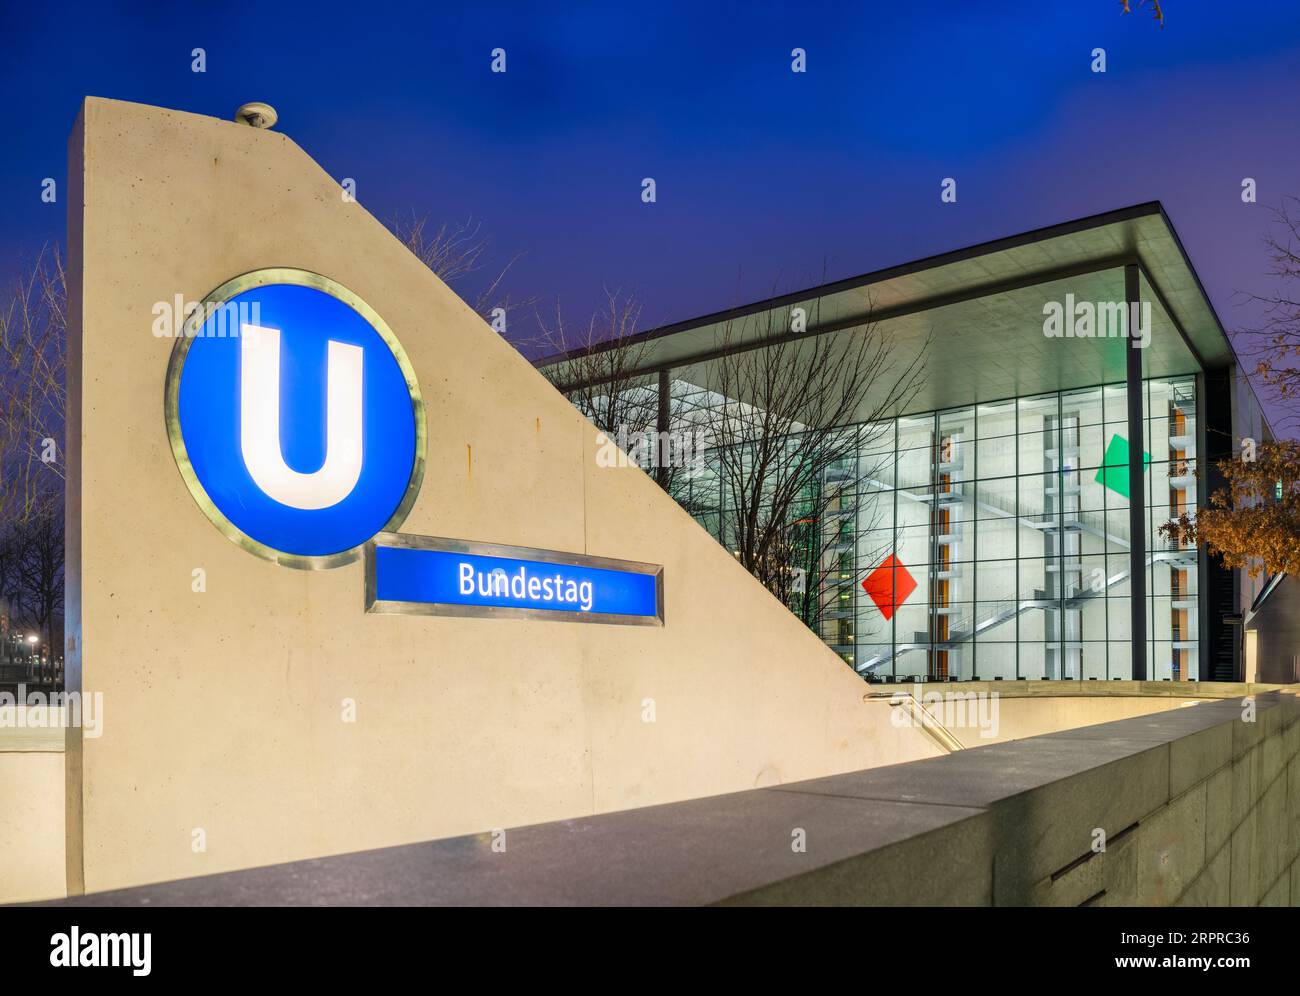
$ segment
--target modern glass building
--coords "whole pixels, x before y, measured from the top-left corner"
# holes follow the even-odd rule
[[[787,337],[861,335],[869,324],[887,339],[899,365],[919,358],[925,366],[916,395],[894,417],[846,426],[854,444],[810,486],[809,515],[797,521],[813,554],[796,610],[846,662],[869,680],[927,679],[1230,680],[1241,676],[1242,616],[1263,586],[1159,534],[1159,526],[1195,509],[1218,484],[1213,466],[1245,438],[1268,439],[1268,426],[1186,254],[1160,204],[1151,203],[1047,228],[643,333],[636,342],[634,379],[653,396],[660,433],[709,423],[708,411],[762,402],[720,390],[721,369],[737,351],[770,348],[773,328]],[[721,543],[731,545],[725,462],[705,457],[672,477],[670,491]],[[790,319],[797,311],[817,317],[805,327]]]

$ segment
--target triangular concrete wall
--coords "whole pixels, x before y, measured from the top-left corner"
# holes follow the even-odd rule
[[[887,707],[864,702],[865,685],[639,470],[598,467],[594,429],[559,394],[285,135],[186,113],[91,97],[71,139],[73,314],[82,320],[71,336],[69,467],[69,662],[88,692],[104,692],[104,736],[69,744],[69,889],[89,891],[726,792],[934,754],[918,732],[890,726]],[[321,572],[295,571],[251,556],[213,529],[187,491],[170,451],[163,415],[163,387],[172,341],[150,333],[155,301],[198,300],[234,275],[269,266],[293,266],[325,274],[362,296],[394,329],[418,373],[428,414],[429,460],[421,494],[401,531],[559,550],[664,564],[667,626],[660,628],[364,614],[362,564]],[[357,723],[342,722],[342,702],[357,701]],[[192,571],[206,571],[206,592],[191,591]],[[644,700],[653,700],[656,722],[643,722]]]

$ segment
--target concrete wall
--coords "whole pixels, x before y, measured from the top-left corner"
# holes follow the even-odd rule
[[[888,697],[899,691],[924,693],[931,691],[998,693],[997,722],[990,739],[980,738],[978,728],[953,726],[952,730],[970,749],[1100,723],[1180,709],[1214,694],[1258,694],[1268,689],[1202,683],[1132,682],[1080,685],[1063,682],[980,682],[949,686],[869,686],[868,696],[869,725],[880,721],[893,708]],[[65,892],[64,861],[63,732],[59,729],[26,728],[0,728],[0,799],[5,800],[0,827],[0,903],[61,897]],[[874,760],[884,766],[896,760],[882,753]],[[931,744],[931,754],[942,752]]]
[[[509,830],[504,853],[487,834],[435,841],[85,897],[77,905],[121,906],[367,903],[375,905],[555,905],[838,904],[879,905],[1300,905],[1300,702],[1293,693],[1263,692],[1247,700],[1224,700],[1086,728],[787,785]]]
[[[1300,680],[1297,668],[1300,663],[1300,581],[1293,577],[1288,576],[1283,578],[1261,606],[1258,613],[1249,618],[1245,628],[1248,668],[1253,662],[1259,681],[1289,683]]]
[[[86,101],[70,143],[71,344],[70,351],[68,658],[84,689],[104,693],[104,735],[68,751],[69,889],[95,890],[739,790],[936,752],[916,730],[895,730],[862,702],[862,683],[639,470],[599,468],[595,433],[564,398],[284,135],[190,114],[94,98]],[[337,279],[374,307],[399,337],[419,377],[429,418],[428,473],[404,531],[664,564],[667,626],[659,628],[363,614],[363,564],[319,572],[292,571],[246,554],[210,525],[188,493],[173,460],[163,419],[163,381],[173,342],[151,334],[154,302],[198,300],[232,276],[266,266],[296,266]],[[357,723],[341,721],[346,698],[358,702]],[[190,590],[195,568],[206,571],[206,592]],[[654,700],[656,722],[643,722],[644,700]]]
[[[0,737],[0,902],[19,902],[63,897],[65,892],[64,756],[62,750],[18,749]]]
[[[66,894],[65,864],[66,844],[64,759],[66,721],[63,707],[42,705],[33,711],[6,701],[0,704],[0,903],[59,898]]]
[[[1245,722],[1236,702],[1202,708],[1220,710],[1217,724],[1196,716],[1170,717],[1184,722],[1179,735],[1116,766],[1115,784],[1151,784],[1157,791],[1145,801],[1134,797],[1131,810],[1115,822],[1130,820],[1127,834],[1121,826],[1103,854],[1081,853],[1085,861],[1032,881],[1027,894],[1033,903],[1055,905],[1195,905],[1199,906],[1300,905],[1300,726],[1295,695],[1259,696],[1255,722]],[[1156,743],[1168,731],[1154,724],[1124,731],[1134,738],[1149,734]],[[1108,731],[1097,727],[1072,734],[1077,738],[1101,736]]]
[[[1300,905],[1300,702],[1293,693],[1265,692],[1246,700],[1225,700],[958,753],[943,758],[786,786],[782,792],[871,800],[970,807],[924,833],[896,832],[879,845],[840,863],[751,888],[729,902],[867,902],[887,904],[1064,905]],[[926,861],[927,876],[893,876],[887,870],[907,856]],[[1093,850],[1099,831],[1104,833],[1105,851]]]
[[[1260,694],[1273,689],[1261,686],[1157,682],[1078,683],[1074,682],[976,682],[954,685],[854,686],[865,702],[865,724],[868,729],[882,729],[901,717],[890,699],[899,692],[924,696],[937,691],[961,695],[997,693],[997,712],[964,706],[960,713],[970,724],[950,723],[948,729],[968,750],[1116,720],[1179,710],[1217,696]],[[0,854],[0,903],[64,895],[64,811],[62,759],[64,736],[62,729],[6,729],[0,717],[0,798],[11,817],[4,831],[14,846]],[[873,766],[887,766],[917,755],[938,757],[946,752],[942,741],[909,728],[891,742],[905,751],[896,755],[881,747],[870,760]],[[980,736],[979,717],[995,719],[988,738]],[[945,719],[940,707],[935,718]]]

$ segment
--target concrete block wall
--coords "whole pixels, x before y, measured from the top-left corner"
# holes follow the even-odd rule
[[[1139,750],[1112,766],[1109,779],[1118,798],[1133,797],[1122,804],[1111,803],[1105,822],[1108,836],[1104,853],[1081,852],[1076,860],[1034,880],[1024,901],[1047,905],[1172,905],[1213,906],[1300,905],[1300,726],[1296,695],[1271,693],[1254,698],[1255,721],[1244,720],[1248,699],[1201,705],[1184,715],[1167,713],[1154,722],[1132,720],[1080,730],[1045,738],[1076,740],[1124,736]],[[1098,797],[1084,808],[1099,815],[1107,808]],[[1078,840],[1077,827],[1061,827],[1066,839]],[[1143,783],[1142,793],[1131,792],[1133,783]]]
[[[77,905],[257,904],[268,900],[299,905],[357,901],[385,905],[1074,905],[1300,905],[1300,701],[1294,692],[1270,691],[909,762],[772,787],[508,830],[509,851],[495,854],[490,834],[472,835],[83,897]]]
[[[1300,905],[1291,883],[1300,881],[1300,763],[1297,759],[1299,701],[1293,693],[1273,691],[1237,699],[1226,699],[954,753],[945,757],[784,786],[777,791],[855,798],[877,804],[946,805],[966,809],[920,837],[901,838],[845,862],[754,888],[728,902],[839,903],[1039,906]],[[915,852],[925,853],[924,874],[890,878],[879,873]]]
[[[4,736],[0,735],[0,844],[0,902],[24,902],[65,896],[64,754],[60,745],[57,751],[43,748],[7,749]]]

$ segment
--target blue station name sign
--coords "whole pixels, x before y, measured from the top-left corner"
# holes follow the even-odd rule
[[[373,612],[513,618],[541,618],[560,621],[645,625],[663,625],[663,573],[662,566],[552,551],[460,541],[401,533],[380,533],[367,544],[366,609]]]

